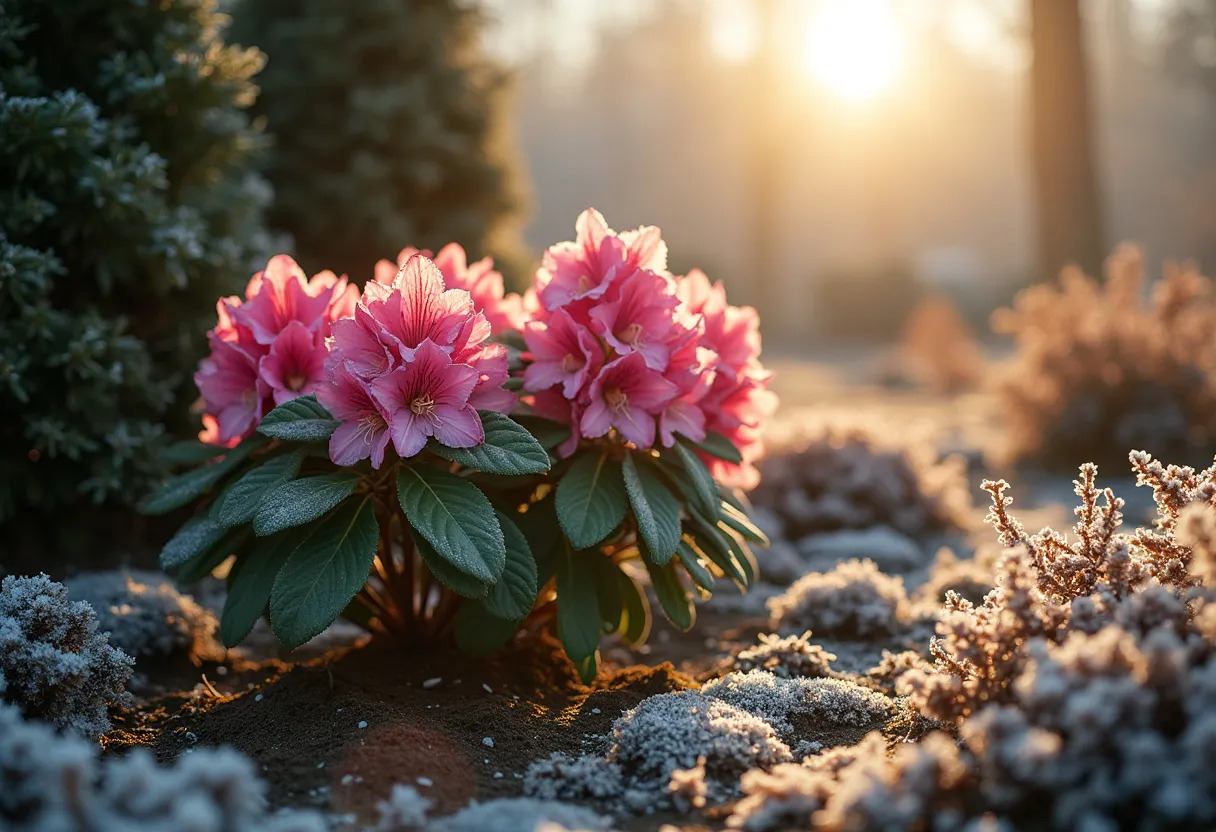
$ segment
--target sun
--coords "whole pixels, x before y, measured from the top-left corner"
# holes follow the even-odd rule
[[[836,95],[848,100],[861,101],[876,97],[892,84],[902,63],[903,44],[900,30],[888,0],[823,0],[808,21],[804,55],[805,68],[814,79]]]

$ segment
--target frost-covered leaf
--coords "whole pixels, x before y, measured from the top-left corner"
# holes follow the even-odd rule
[[[298,472],[304,456],[303,450],[297,450],[273,458],[262,464],[249,470],[238,479],[233,484],[217,502],[217,507],[214,512],[220,524],[226,527],[242,524],[252,520],[263,498],[278,487],[292,480]]]
[[[728,439],[720,433],[709,431],[704,440],[699,442],[682,435],[679,436],[679,441],[709,455],[737,465],[742,463],[742,457],[737,447]]]
[[[316,399],[314,395],[306,395],[291,400],[276,407],[264,416],[257,429],[262,435],[283,440],[303,442],[328,440],[339,424],[328,411]]]
[[[538,592],[536,563],[526,539],[510,517],[499,511],[497,515],[504,537],[506,549],[506,564],[500,580],[494,584],[485,600],[486,611],[494,616],[511,621],[521,621],[531,612]]]
[[[429,447],[436,455],[486,473],[515,476],[527,474],[542,473],[550,469],[549,454],[525,428],[506,416],[492,411],[479,411],[485,433],[485,441],[480,445],[470,448],[450,448],[435,441],[430,442]]]
[[[426,539],[420,536],[416,531],[411,536],[419,556],[436,579],[450,590],[464,598],[478,600],[486,598],[490,590],[490,584],[467,574],[442,557]]]
[[[628,502],[619,462],[612,458],[607,450],[589,449],[579,456],[561,479],[556,490],[556,508],[558,520],[572,546],[577,549],[589,548],[601,542],[619,526],[624,519],[628,508]]]
[[[369,496],[359,496],[347,500],[311,527],[302,541],[294,547],[274,580],[270,598],[270,622],[276,635],[287,648],[295,648],[319,634],[335,621],[366,581],[376,554],[380,531],[374,515],[373,499]]]
[[[304,478],[285,483],[264,496],[254,515],[253,528],[259,536],[270,535],[288,528],[304,524],[323,515],[355,491],[360,476],[354,471],[339,471],[334,473]]]
[[[167,571],[172,571],[181,567],[195,557],[202,554],[223,537],[227,530],[209,514],[201,514],[188,520],[164,546],[160,554],[160,566]]]
[[[575,551],[565,541],[558,545],[556,577],[558,634],[566,653],[580,669],[580,673],[588,667],[586,659],[594,656],[597,649],[600,635],[600,618],[595,583],[595,574],[587,562],[588,557],[602,557],[597,553]],[[594,663],[589,666],[594,673]]]
[[[266,443],[263,437],[248,437],[218,461],[191,470],[170,479],[159,489],[144,500],[140,506],[141,513],[148,515],[160,515],[184,506],[207,491],[239,466],[252,451]]]
[[[624,459],[622,470],[624,484],[642,540],[650,555],[656,563],[665,564],[674,556],[681,537],[680,507],[678,502],[659,478],[647,460],[636,461],[633,453],[627,453]]]
[[[233,647],[240,643],[248,634],[266,609],[274,582],[283,565],[292,553],[308,536],[312,529],[305,527],[297,527],[269,537],[257,539],[246,553],[238,559],[231,575],[220,622],[221,639],[226,647]]]
[[[436,553],[454,567],[470,577],[488,583],[495,583],[501,578],[506,562],[506,549],[503,533],[493,509],[485,495],[473,484],[448,472],[425,466],[410,466],[402,469],[396,478],[399,502],[411,526],[430,543]]]

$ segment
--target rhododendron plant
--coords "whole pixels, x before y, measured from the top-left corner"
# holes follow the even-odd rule
[[[469,264],[461,247],[449,244],[435,258],[406,247],[396,267],[383,260],[361,291],[327,271],[308,280],[293,260],[280,254],[251,280],[244,299],[221,299],[207,357],[196,374],[205,428],[199,441],[174,447],[175,461],[194,465],[144,502],[148,513],[164,513],[200,498],[203,507],[163,549],[162,564],[186,580],[206,574],[233,555],[220,634],[229,645],[241,641],[263,613],[284,645],[302,645],[343,615],[375,632],[410,640],[451,638],[468,650],[493,649],[522,628],[555,623],[564,647],[586,679],[594,675],[598,642],[606,631],[638,643],[648,634],[650,609],[642,583],[649,579],[666,615],[679,627],[691,627],[695,611],[684,574],[701,594],[723,575],[745,588],[756,578],[748,542],[764,542],[732,487],[752,482],[762,420],[776,405],[758,358],[760,343],[755,312],[726,305],[724,291],[697,272],[679,278],[666,271],[666,247],[655,227],[617,234],[592,210],[578,218],[578,239],[549,249],[528,298],[507,294],[489,259]]]

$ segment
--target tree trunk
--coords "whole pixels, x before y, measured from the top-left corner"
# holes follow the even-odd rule
[[[1031,0],[1033,62],[1031,72],[1032,141],[1038,236],[1038,263],[1041,279],[1052,281],[1064,266],[1075,262],[1093,276],[1099,272],[1105,253],[1093,138],[1092,117],[1079,0]]]

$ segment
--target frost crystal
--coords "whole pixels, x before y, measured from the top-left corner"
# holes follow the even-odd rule
[[[882,573],[872,561],[854,559],[840,564],[829,572],[814,572],[803,576],[786,591],[768,602],[774,628],[784,633],[795,633],[810,630],[823,633],[864,638],[893,634],[903,627],[901,619],[906,612],[907,600],[901,579]]]
[[[97,632],[97,616],[86,602],[70,602],[66,588],[43,575],[32,577],[7,576],[0,585],[0,689],[4,700],[17,705],[26,717],[39,719],[91,738],[109,730],[108,704],[125,700],[125,686],[132,673],[132,659],[108,643],[106,634]]]
[[[218,625],[214,615],[178,590],[158,572],[116,570],[84,573],[65,582],[71,597],[88,602],[96,612],[99,630],[108,631],[110,643],[137,659],[168,656],[177,652],[194,653],[206,650],[214,644],[213,637]]]

